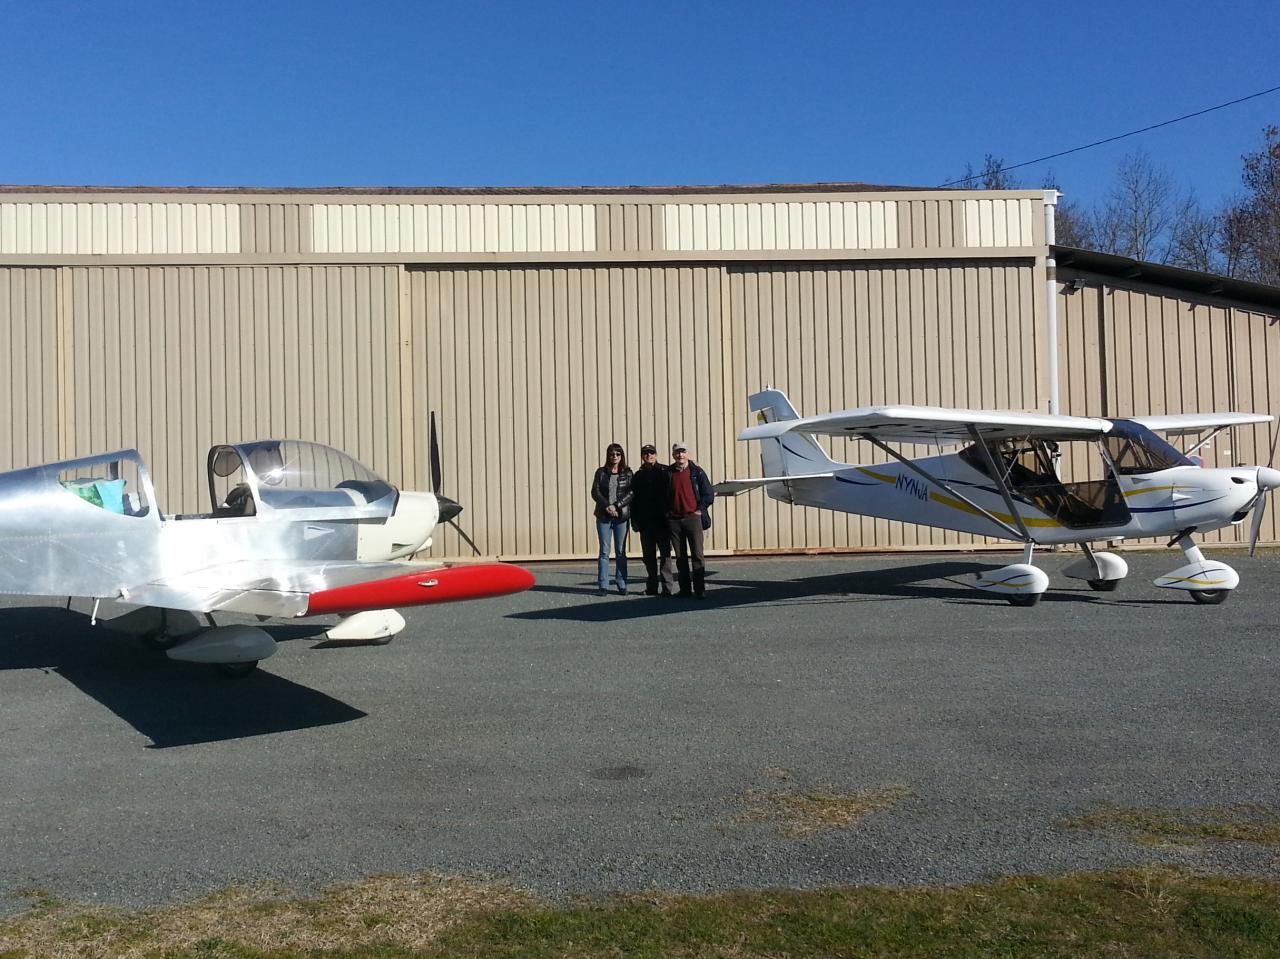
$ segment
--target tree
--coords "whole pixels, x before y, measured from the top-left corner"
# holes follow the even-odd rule
[[[1117,169],[1117,180],[1092,219],[1094,247],[1101,251],[1148,261],[1167,262],[1175,245],[1176,225],[1194,203],[1190,197],[1179,197],[1167,170],[1155,164],[1145,152],[1137,151],[1123,157]]]
[[[1230,206],[1225,216],[1227,220],[1227,239],[1231,242],[1238,257],[1238,275],[1261,282],[1280,285],[1280,127],[1270,126],[1263,131],[1263,146],[1259,151],[1243,155],[1242,179],[1246,194]]]
[[[1003,159],[989,153],[984,156],[982,168],[976,172],[971,164],[966,164],[964,176],[957,181],[956,185],[964,189],[999,190],[1021,188],[1019,181],[1005,170]]]

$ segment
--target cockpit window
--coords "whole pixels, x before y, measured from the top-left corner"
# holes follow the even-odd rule
[[[1112,429],[1102,438],[1117,474],[1124,475],[1158,471],[1175,467],[1195,465],[1193,461],[1163,439],[1145,427],[1128,420],[1112,420]]]

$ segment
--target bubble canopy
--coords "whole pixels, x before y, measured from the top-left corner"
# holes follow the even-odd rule
[[[238,481],[247,484],[261,510],[339,510],[351,516],[391,516],[398,496],[397,490],[371,470],[344,452],[321,444],[294,440],[265,440],[241,444],[218,446],[211,449],[208,460],[211,489]]]

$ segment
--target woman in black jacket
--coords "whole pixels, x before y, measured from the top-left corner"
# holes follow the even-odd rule
[[[627,562],[626,547],[632,490],[633,471],[627,466],[623,449],[618,443],[610,443],[606,450],[605,462],[595,473],[592,490],[599,541],[598,578],[598,595],[606,595],[609,581],[608,568],[611,541],[615,554],[617,592],[625,595],[627,591]]]

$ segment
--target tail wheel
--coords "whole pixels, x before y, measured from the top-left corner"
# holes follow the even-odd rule
[[[1199,604],[1210,605],[1218,605],[1224,603],[1230,595],[1231,590],[1189,590],[1189,594],[1194,601]]]
[[[1122,580],[1116,579],[1092,579],[1087,581],[1088,586],[1094,591],[1105,592],[1115,591]]]

